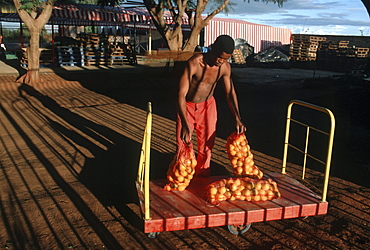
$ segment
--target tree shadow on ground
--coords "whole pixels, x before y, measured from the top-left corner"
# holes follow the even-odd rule
[[[21,97],[32,105],[32,102],[28,100],[28,96],[34,97],[41,103],[43,107],[59,117],[62,121],[67,123],[75,129],[71,130],[60,122],[48,116],[44,117],[53,130],[65,138],[92,152],[93,157],[86,157],[82,169],[77,178],[99,201],[105,207],[115,207],[126,220],[134,226],[141,229],[142,225],[142,220],[140,215],[134,213],[128,205],[132,203],[138,204],[138,198],[135,183],[141,149],[141,144],[120,134],[111,129],[87,119],[61,106],[53,99],[41,93],[31,86],[23,83],[18,89]],[[71,199],[79,210],[86,220],[90,222],[97,232],[104,232],[104,235],[100,235],[104,241],[106,238],[105,246],[113,249],[118,249],[119,243],[113,241],[114,237],[110,234],[89,209],[89,204],[85,203],[56,170],[52,163],[44,158],[40,160],[54,179]],[[161,162],[170,162],[173,155],[160,153],[151,149],[151,162],[157,165],[151,171],[151,178],[157,178],[164,177],[167,170],[168,164],[158,165]],[[92,138],[104,147],[100,147],[88,139]],[[85,136],[75,131],[81,131]],[[29,144],[31,149],[36,147]]]

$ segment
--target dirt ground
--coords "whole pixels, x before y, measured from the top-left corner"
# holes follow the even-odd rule
[[[328,77],[325,73],[294,69],[267,69],[233,68],[235,85],[240,101],[242,116],[248,128],[247,134],[257,165],[264,172],[280,172],[285,126],[286,107],[291,99],[298,99],[331,109],[336,117],[337,124],[328,196],[329,208],[327,215],[256,223],[243,235],[234,235],[225,227],[167,232],[160,233],[154,240],[142,232],[143,221],[139,212],[137,195],[134,187],[144,127],[147,101],[153,102],[153,121],[151,163],[151,179],[163,179],[174,152],[175,106],[176,80],[163,68],[139,66],[135,69],[129,68],[89,71],[60,71],[42,74],[43,84],[23,85],[13,82],[18,74],[0,74],[0,155],[0,249],[354,249],[370,249],[370,162],[369,149],[370,135],[368,102],[370,95],[369,82],[353,77],[336,75]],[[212,175],[229,174],[231,170],[224,148],[226,138],[233,130],[234,124],[220,87],[215,94],[219,108],[218,136],[212,163]],[[302,182],[317,193],[321,193],[323,168],[313,162],[308,162],[306,177]],[[300,178],[301,157],[293,155],[287,171],[296,179]],[[326,117],[317,117],[299,109],[295,114],[325,127],[327,123]],[[326,144],[319,139],[313,141],[310,149],[322,156]],[[302,136],[297,130],[292,138],[300,145]]]

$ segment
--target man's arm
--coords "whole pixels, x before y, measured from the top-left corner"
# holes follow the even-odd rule
[[[179,86],[177,102],[178,113],[180,117],[182,126],[181,125],[180,138],[184,143],[189,143],[191,138],[191,133],[186,114],[186,97],[188,93],[190,86],[191,74],[191,61],[188,61],[183,73],[181,77],[179,82]]]
[[[238,134],[245,132],[247,130],[241,119],[239,108],[237,95],[234,86],[233,82],[231,78],[231,68],[230,64],[224,64],[226,67],[225,73],[221,79],[223,84],[227,102],[232,113],[233,113],[235,120],[236,130]]]

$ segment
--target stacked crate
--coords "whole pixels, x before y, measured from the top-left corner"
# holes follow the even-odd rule
[[[91,47],[87,47],[84,49],[85,63],[88,66],[94,65],[97,66],[102,65],[106,65],[108,60],[108,56],[107,56],[104,48],[97,48]]]
[[[124,49],[119,46],[111,46],[111,51],[109,57],[110,65],[119,64],[123,65],[123,62],[129,58],[127,57]]]
[[[64,47],[57,47],[57,58],[59,66],[84,66],[85,63],[84,60],[85,59],[83,49],[82,47],[68,47],[62,46]]]
[[[364,48],[353,46],[349,46],[349,41],[341,41],[337,42],[331,41],[321,43],[318,51],[317,68],[327,70],[339,72],[354,73],[364,73],[368,63],[369,55],[369,48]]]
[[[319,44],[319,42],[327,40],[326,39],[326,37],[322,37],[306,35],[299,34],[296,34],[292,35],[292,43],[290,47],[290,55],[289,59],[292,61],[315,61],[317,56],[317,51]]]
[[[235,49],[233,52],[231,59],[232,63],[241,65],[246,64],[246,62],[242,53],[240,49]]]
[[[84,53],[85,65],[89,66],[92,65],[97,65],[95,66],[103,65],[107,65],[108,63],[109,51],[106,49],[108,45],[108,40],[104,37],[98,34],[81,34],[80,36],[79,34],[79,39],[83,45],[84,47]]]

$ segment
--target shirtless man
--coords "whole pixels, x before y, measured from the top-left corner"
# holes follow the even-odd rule
[[[216,85],[219,80],[223,84],[228,104],[235,118],[236,131],[239,133],[245,132],[246,128],[242,122],[239,110],[237,96],[231,78],[231,66],[227,61],[233,52],[234,48],[234,40],[229,36],[223,35],[218,37],[212,46],[212,50],[205,54],[197,54],[188,60],[187,65],[180,79],[177,104],[178,105],[177,128],[177,147],[179,151],[183,145],[190,142],[192,133],[194,129],[196,130],[198,145],[197,165],[195,169],[195,176],[210,176],[210,168],[211,152],[214,145],[216,134],[217,112],[216,103],[213,96]]]

